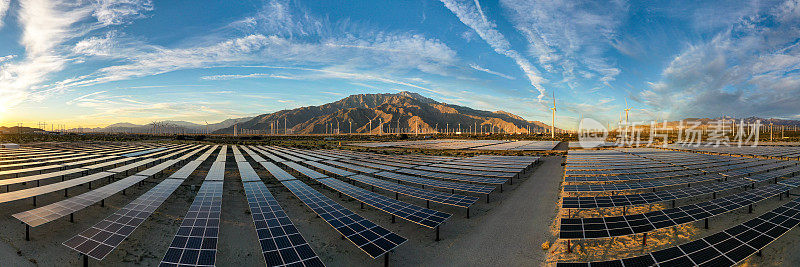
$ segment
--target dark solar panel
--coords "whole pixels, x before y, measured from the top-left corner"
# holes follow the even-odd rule
[[[392,250],[406,241],[407,239],[369,221],[340,205],[297,179],[280,182],[285,186],[297,197],[343,236],[354,244],[371,257],[376,258]]]
[[[323,263],[295,227],[289,218],[271,194],[263,183],[259,182],[245,182],[244,187],[250,208],[251,213],[262,250],[263,255],[268,266],[286,266],[290,265],[323,266]]]
[[[321,183],[333,189],[368,205],[392,215],[396,216],[429,228],[434,228],[438,226],[451,216],[450,214],[428,209],[394,199],[383,195],[377,194],[350,184],[346,183],[334,178],[328,178],[317,180]]]
[[[374,186],[389,191],[409,196],[420,199],[452,206],[467,208],[473,204],[478,200],[479,197],[459,195],[423,189],[391,182],[362,175],[354,175],[347,178],[372,186]]]
[[[469,176],[456,174],[444,173],[414,169],[407,169],[403,168],[395,171],[396,172],[413,175],[425,177],[435,178],[455,181],[464,182],[469,182],[486,184],[499,185],[506,183],[507,179],[497,178],[488,178],[473,176]]]
[[[166,179],[124,207],[93,226],[68,240],[62,244],[94,259],[101,260],[109,254],[143,222],[147,218],[177,189],[184,180],[183,175],[177,175],[178,178],[172,177]],[[207,152],[194,162],[205,160],[209,153]]]
[[[746,186],[750,186],[752,182],[742,179],[737,179],[716,183],[696,186],[685,188],[679,188],[655,192],[649,192],[640,194],[622,195],[607,196],[587,197],[563,197],[562,208],[569,209],[579,209],[600,208],[621,207],[626,206],[652,204],[660,202],[687,198],[696,197]]]
[[[223,182],[219,181],[207,181],[203,183],[182,222],[180,227],[161,262],[162,266],[166,265],[203,266],[214,266],[216,260],[217,242],[219,233],[220,217],[223,189]]]
[[[312,179],[319,179],[328,177],[329,176],[325,175],[294,162],[284,162],[281,164],[283,164],[300,173]]]
[[[701,220],[729,212],[763,200],[787,191],[793,187],[783,185],[771,184],[740,193],[700,203],[640,214],[622,216],[589,218],[561,218],[560,239],[588,239],[603,238],[636,234]]]
[[[407,175],[389,172],[379,172],[372,175],[404,182],[427,186],[444,189],[483,194],[490,194],[495,188],[494,186],[475,184],[453,182],[430,179]]]
[[[306,164],[308,164],[316,168],[341,176],[348,176],[356,174],[352,172],[351,172],[318,162],[306,162]]]
[[[166,179],[159,184],[132,202],[105,219],[63,243],[64,245],[92,258],[101,260],[110,253],[148,217],[156,210],[183,181],[178,179]]]
[[[759,251],[800,223],[800,197],[758,217],[707,237],[681,245],[660,250],[640,256],[631,258],[585,263],[557,263],[558,267],[579,266],[649,266],[653,265],[664,266],[733,266]]]

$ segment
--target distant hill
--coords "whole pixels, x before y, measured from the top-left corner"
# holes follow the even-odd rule
[[[179,133],[182,132],[202,132],[206,130],[206,125],[183,121],[175,121],[169,120],[156,122],[161,132]],[[132,133],[146,133],[152,131],[154,127],[153,123],[149,124],[141,125],[125,122],[117,123],[101,128],[88,129],[88,131],[95,132],[109,132]],[[208,124],[208,131],[213,132],[233,125],[237,122],[242,122],[251,120],[254,117],[243,117],[245,118],[229,119],[216,123]]]
[[[461,132],[467,132],[476,125],[487,131],[494,125],[495,131],[510,133],[527,133],[529,127],[532,132],[545,132],[550,126],[538,121],[528,121],[519,116],[503,111],[484,111],[456,105],[442,103],[415,93],[403,92],[394,94],[359,94],[349,96],[338,101],[318,106],[301,107],[257,116],[248,121],[239,123],[236,127],[241,130],[251,130],[272,132],[277,121],[279,133],[283,133],[284,123],[292,134],[331,133],[337,126],[341,133],[347,133],[351,131],[355,133],[380,133],[380,120],[384,123],[383,132],[398,132],[413,133],[417,128],[422,133],[435,131],[444,132],[449,128],[452,132],[460,126]],[[233,126],[220,129],[215,133],[233,134]]]
[[[0,126],[0,134],[16,134],[21,133],[25,134],[26,133],[30,133],[39,131],[43,130],[38,128],[24,127],[17,127],[19,126],[8,127]]]

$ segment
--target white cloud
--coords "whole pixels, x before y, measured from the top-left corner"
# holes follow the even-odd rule
[[[250,73],[252,74],[238,75],[220,75],[202,76],[201,79],[206,80],[217,80],[215,81],[224,80],[229,80],[249,78],[270,78],[283,79],[296,80],[301,78],[288,75],[273,74],[265,73]]]
[[[0,0],[0,30],[4,25],[4,19],[8,9],[9,9],[10,4],[10,0]]]
[[[607,84],[615,79],[617,75],[621,72],[614,62],[603,54],[618,47],[622,53],[631,53],[628,43],[636,40],[620,39],[617,29],[627,15],[627,3],[620,1],[605,2],[556,0],[552,1],[516,0],[502,0],[501,4],[510,11],[511,19],[516,29],[525,36],[529,44],[529,52],[537,57],[539,62],[549,72],[559,72],[567,82],[578,77],[576,72],[589,71],[598,75],[601,83]]]
[[[0,57],[0,63],[4,62],[5,61],[9,61],[17,57],[15,56],[17,55],[6,55],[8,56],[4,56]]]
[[[501,73],[484,68],[479,65],[472,63],[474,64],[470,64],[470,67],[476,70],[484,72],[491,74],[508,79],[512,80],[516,79],[514,77]]]
[[[799,114],[796,107],[800,105],[800,48],[797,41],[800,31],[796,26],[800,22],[800,18],[795,11],[795,1],[790,1],[756,16],[750,16],[743,18],[728,30],[715,36],[712,40],[692,45],[673,59],[663,71],[661,80],[650,84],[649,88],[637,94],[645,103],[678,116],[706,116],[710,112],[719,113],[712,115],[759,116],[769,116],[788,117]]]
[[[484,20],[485,15],[476,7],[460,1],[454,0],[441,0],[448,9],[458,17],[460,21],[471,28],[498,53],[506,56],[514,60],[519,67],[525,73],[531,84],[539,93],[538,100],[541,102],[546,95],[546,91],[541,85],[544,81],[534,66],[524,57],[511,47],[511,45],[502,33],[497,30],[495,24],[488,21]]]
[[[96,0],[94,7],[95,9],[93,14],[99,22],[105,25],[112,25],[129,23],[131,20],[143,17],[142,11],[153,11],[153,4],[151,0]]]
[[[19,62],[7,62],[0,66],[0,88],[4,88],[0,93],[0,105],[7,106],[14,106],[29,97],[29,92],[47,79],[49,74],[62,70],[69,60],[62,54],[58,52],[60,46],[67,40],[77,35],[79,33],[70,27],[88,15],[91,10],[87,8],[75,7],[70,3],[58,1],[38,0],[20,1],[19,20],[22,31],[21,44],[25,50],[25,58]],[[40,94],[34,97],[45,97]]]

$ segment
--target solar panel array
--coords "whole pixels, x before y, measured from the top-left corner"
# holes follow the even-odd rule
[[[13,217],[32,227],[36,227],[81,210],[148,178],[150,176],[133,175],[120,180],[88,192],[57,202],[35,209],[14,214]],[[178,162],[176,161],[167,161],[172,164],[158,165],[150,168],[162,170]],[[197,153],[203,148],[189,152],[190,156]],[[161,157],[165,159],[174,155],[170,155],[172,154]],[[180,153],[184,150],[177,152],[175,153]]]
[[[505,140],[467,140],[445,139],[440,139],[436,140],[422,140],[406,141],[384,142],[358,143],[352,143],[352,145],[367,147],[394,147],[413,148],[436,149],[461,149],[484,150],[511,151],[543,151],[552,150],[561,142],[557,141],[527,141]]]
[[[214,266],[216,262],[217,245],[218,241],[223,192],[224,173],[209,171],[184,218],[159,266]],[[228,146],[223,146],[214,164],[221,163],[224,171],[224,160]],[[205,155],[194,161],[200,163],[209,157]],[[216,147],[208,151],[213,151]]]
[[[394,249],[405,242],[407,239],[369,221],[323,195],[299,180],[290,180],[281,182],[287,188],[299,199],[342,235],[371,257],[376,258]]]
[[[562,262],[556,265],[560,267],[618,266],[733,266],[755,253],[760,251],[775,240],[782,236],[791,229],[800,224],[800,197],[753,219],[701,239],[684,244],[648,253],[641,256],[629,258],[595,262],[575,263]]]
[[[666,201],[673,201],[673,208],[619,216],[593,217],[562,217],[559,221],[559,238],[567,241],[606,238],[638,234],[703,220],[735,210],[754,205],[774,196],[781,195],[800,185],[800,177],[792,177],[800,173],[796,162],[770,159],[727,156],[723,153],[699,154],[689,152],[647,148],[630,148],[626,149],[570,151],[566,163],[564,193],[578,193],[582,195],[573,197],[563,196],[562,209],[585,209],[608,208],[655,204]],[[590,262],[560,262],[557,266],[732,266],[760,250],[800,222],[800,198],[795,200],[763,215],[713,235],[681,245],[644,254],[638,257]],[[676,207],[674,200],[690,199],[713,194],[715,199]],[[618,195],[604,193],[625,190],[640,190],[632,194]],[[717,194],[726,192],[732,189],[746,189],[717,198]],[[763,184],[762,181],[773,181],[778,184]],[[662,191],[654,190],[663,187],[672,187]],[[641,192],[652,188],[653,192]]]
[[[167,199],[184,180],[186,178],[167,178],[151,189],[118,211],[86,230],[66,241],[63,244],[68,247],[96,260],[101,260],[107,256]]]
[[[467,209],[479,199],[475,196],[456,194],[455,191],[482,194],[490,194],[496,185],[500,185],[526,171],[537,161],[538,157],[478,157],[468,158],[415,155],[381,155],[362,152],[335,150],[309,150],[269,146],[232,146],[232,153],[237,165],[266,264],[270,266],[325,266],[285,213],[251,165],[250,161],[258,162],[299,199],[347,239],[373,258],[383,255],[404,243],[406,239],[354,213],[307,185],[286,170],[302,174],[302,178],[316,181],[331,189],[392,216],[401,218],[431,229],[437,228],[452,215],[448,213],[421,207],[382,194],[388,192],[445,205]],[[161,261],[161,266],[215,266],[228,147],[181,144],[157,144],[137,145],[104,143],[73,146],[69,143],[55,143],[45,147],[11,151],[0,150],[0,179],[0,186],[62,178],[60,182],[0,194],[0,202],[33,197],[53,192],[66,189],[90,182],[89,191],[37,208],[13,214],[28,227],[36,227],[74,213],[127,189],[146,180],[156,180],[157,184],[120,209],[64,242],[65,246],[90,258],[102,260],[113,251],[170,197],[183,182],[205,165],[208,171]],[[380,189],[378,194],[327,175],[333,174],[361,185]],[[434,145],[446,149],[471,148],[470,142]],[[478,141],[480,146],[502,143],[514,144],[508,141]],[[108,183],[92,190],[91,183],[106,178]],[[166,178],[158,175],[168,169],[175,170]],[[514,145],[532,147],[534,142],[525,141]],[[216,151],[216,159],[204,165]]]

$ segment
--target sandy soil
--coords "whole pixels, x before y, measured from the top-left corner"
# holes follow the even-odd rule
[[[471,218],[467,220],[465,210],[432,203],[430,208],[454,214],[441,228],[441,242],[434,241],[435,231],[401,220],[393,224],[389,215],[367,207],[360,211],[358,202],[344,198],[318,185],[311,186],[361,215],[405,237],[410,240],[390,255],[390,264],[401,266],[490,266],[529,266],[545,264],[546,252],[539,247],[544,241],[556,241],[550,227],[556,216],[563,157],[546,157],[543,162],[521,179],[514,179],[514,185],[505,184],[503,193],[492,193],[490,204],[481,198],[471,209]],[[75,266],[81,263],[80,255],[60,244],[104,218],[151,188],[177,168],[172,168],[161,177],[148,179],[144,186],[135,186],[128,190],[127,196],[117,194],[106,200],[104,208],[97,204],[76,213],[76,223],[70,223],[66,217],[33,229],[30,242],[24,240],[24,226],[12,214],[34,208],[31,199],[2,204],[0,212],[0,256],[8,266]],[[210,165],[208,160],[152,215],[128,238],[102,262],[90,260],[90,266],[154,266],[161,260]],[[252,164],[300,231],[316,252],[328,266],[381,266],[384,259],[371,259],[348,241],[344,240],[328,225],[278,183],[260,165]],[[258,266],[264,263],[235,163],[230,152],[224,189],[222,221],[217,264],[221,266]],[[63,199],[63,191],[38,198],[39,205],[46,205]],[[87,185],[69,191],[71,197],[86,191]],[[423,205],[423,201],[401,196],[401,200]]]

